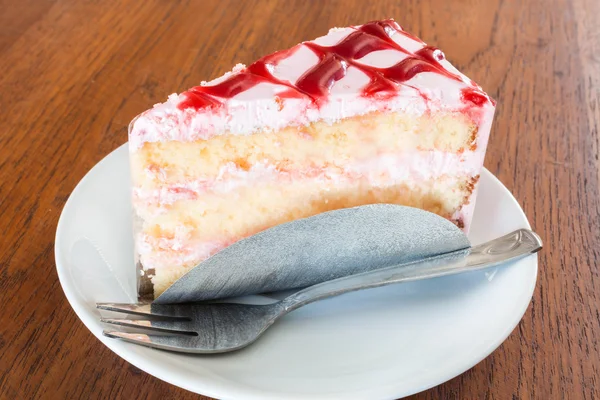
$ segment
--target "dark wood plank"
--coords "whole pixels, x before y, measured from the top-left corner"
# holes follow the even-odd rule
[[[452,2],[442,0],[261,1],[214,0],[198,1],[115,1],[0,1],[0,286],[0,398],[19,399],[42,398],[167,398],[190,399],[199,397],[165,383],[130,366],[99,343],[78,320],[63,295],[54,267],[53,241],[58,216],[70,192],[87,171],[106,154],[126,141],[126,127],[133,116],[170,94],[221,74],[237,62],[248,63],[264,54],[325,33],[330,28],[391,16],[412,32],[443,49],[448,57],[499,101],[486,164],[515,195],[546,244],[540,256],[540,273],[533,301],[521,323],[502,346],[470,371],[436,388],[417,395],[414,399],[501,399],[600,398],[600,276],[600,179],[599,175],[600,73],[600,4],[594,0],[535,0],[524,2],[501,0],[475,0]]]

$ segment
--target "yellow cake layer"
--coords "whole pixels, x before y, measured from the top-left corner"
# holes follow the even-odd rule
[[[157,298],[161,294],[170,286],[182,276],[189,271],[192,267],[183,267],[179,269],[164,269],[156,270],[155,274],[150,278],[152,282],[153,286],[153,290],[154,298]]]
[[[212,195],[203,196],[201,200],[177,202],[165,213],[144,223],[143,231],[152,250],[149,254],[142,255],[141,263],[151,267],[159,262],[161,268],[155,268],[152,279],[156,296],[189,270],[209,255],[203,253],[192,257],[185,253],[201,247],[204,241],[222,243],[221,248],[250,235],[279,224],[331,210],[375,203],[393,203],[416,207],[430,211],[449,219],[469,200],[476,178],[468,176],[454,177],[445,176],[419,183],[403,184],[377,188],[360,181],[343,185],[319,184],[315,181],[241,188],[235,195],[220,196]],[[164,244],[177,244],[173,249]],[[453,220],[460,226],[463,221]]]
[[[430,211],[449,219],[467,200],[473,188],[473,178],[469,176],[453,177],[443,176],[436,179],[427,180],[419,183],[402,183],[384,187],[373,187],[363,180],[334,185],[329,182],[314,180],[290,182],[286,184],[274,183],[239,188],[234,192],[223,195],[207,194],[196,200],[179,201],[166,207],[164,212],[153,217],[147,214],[141,232],[155,239],[178,239],[185,238],[186,242],[222,240],[227,241],[237,240],[278,224],[332,210],[376,203],[393,203],[416,207]]]
[[[345,119],[331,125],[324,122],[317,122],[305,127],[288,127],[275,132],[262,132],[246,136],[226,134],[194,142],[164,142],[146,143],[131,155],[132,178],[134,186],[147,189],[159,187],[161,182],[180,182],[201,177],[207,178],[216,177],[225,165],[234,165],[243,170],[257,163],[267,163],[281,170],[293,170],[314,166],[318,167],[330,165],[343,166],[353,161],[372,157],[383,152],[401,152],[417,150],[437,150],[456,153],[474,148],[477,131],[476,125],[461,113],[414,115],[394,112],[384,113],[379,112]]]

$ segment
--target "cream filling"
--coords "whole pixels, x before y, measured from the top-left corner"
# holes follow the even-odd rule
[[[387,154],[353,163],[343,167],[309,168],[302,170],[282,171],[267,163],[256,163],[248,169],[239,168],[233,163],[229,163],[221,168],[217,177],[212,179],[198,179],[164,186],[158,189],[133,188],[133,199],[135,208],[146,207],[156,208],[155,212],[164,211],[164,207],[181,200],[192,200],[201,197],[203,193],[230,193],[238,188],[268,182],[290,182],[309,178],[323,181],[340,182],[366,178],[369,184],[374,187],[388,186],[400,182],[423,182],[443,175],[452,176],[460,175],[473,176],[478,175],[483,165],[484,151],[466,151],[461,154],[435,151],[413,151],[401,154]]]

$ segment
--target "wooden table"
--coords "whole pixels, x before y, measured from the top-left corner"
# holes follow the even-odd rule
[[[600,217],[599,153],[600,93],[600,1],[518,0],[310,1],[165,0],[139,1],[12,0],[0,4],[0,305],[0,399],[171,399],[190,399],[199,397],[139,371],[103,346],[80,322],[65,299],[55,271],[53,248],[55,229],[62,207],[76,184],[95,163],[126,140],[127,125],[134,116],[170,94],[219,75],[238,62],[248,63],[265,54],[326,33],[328,28],[393,16],[407,29],[443,49],[452,62],[483,86],[499,103],[485,164],[515,195],[546,244],[540,255],[540,273],[533,300],[520,325],[497,351],[465,374],[415,397],[419,399],[600,399]]]

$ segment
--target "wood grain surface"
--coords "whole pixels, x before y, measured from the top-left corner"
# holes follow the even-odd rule
[[[392,16],[408,30],[444,50],[448,58],[499,101],[485,165],[512,191],[546,244],[540,255],[540,272],[533,300],[519,326],[493,354],[460,377],[413,397],[417,399],[600,399],[600,184],[599,180],[600,68],[600,3],[596,0],[498,0],[326,1],[148,0],[144,1],[0,0],[0,399],[196,399],[200,397],[160,381],[128,364],[99,343],[78,319],[63,295],[55,269],[53,248],[56,226],[63,205],[76,184],[100,159],[126,141],[126,126],[135,115],[174,92],[218,76],[238,62],[249,63],[262,55],[326,33],[329,28]]]

